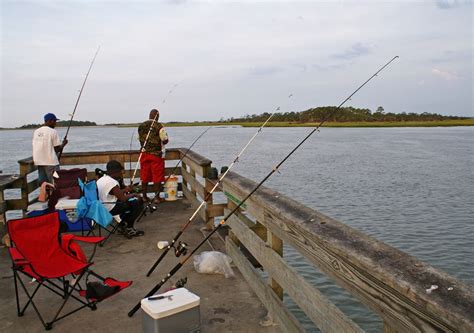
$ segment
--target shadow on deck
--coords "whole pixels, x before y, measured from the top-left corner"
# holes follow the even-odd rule
[[[156,246],[157,241],[171,239],[191,215],[193,211],[185,198],[176,202],[163,202],[156,212],[143,218],[135,227],[146,232],[144,236],[128,240],[119,235],[112,236],[103,248],[98,248],[92,269],[103,276],[109,276],[122,280],[134,280],[132,286],[110,299],[98,304],[98,311],[83,310],[54,324],[53,330],[59,332],[93,331],[108,332],[140,332],[143,312],[139,310],[132,319],[126,314],[147,292],[177,264],[178,260],[171,252],[148,279],[144,276],[160,253]],[[205,275],[196,273],[191,258],[172,279],[160,291],[168,289],[174,282],[183,277],[188,277],[187,289],[200,296],[201,324],[201,332],[279,332],[276,326],[264,328],[259,325],[259,321],[265,316],[266,311],[238,270],[234,268],[235,278],[226,279],[223,275]],[[17,317],[14,291],[13,276],[10,268],[11,264],[6,248],[1,248],[0,275],[1,300],[0,305],[0,332],[43,332],[44,329],[32,308],[28,309],[23,317]],[[180,238],[192,248],[204,238],[200,230],[205,224],[197,218]],[[42,290],[42,294],[36,297],[38,304],[49,319],[53,314],[53,308],[48,312],[48,304],[57,304],[59,297],[46,290]],[[223,248],[223,243],[215,237],[213,244],[220,243],[218,247]],[[210,250],[209,244],[205,244],[200,251]]]

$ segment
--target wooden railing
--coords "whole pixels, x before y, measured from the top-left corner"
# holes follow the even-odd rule
[[[474,332],[474,292],[472,287],[402,252],[328,217],[268,188],[262,187],[227,221],[230,228],[230,237],[226,237],[226,249],[245,278],[267,309],[271,318],[286,332],[303,331],[302,325],[281,302],[285,293],[296,303],[312,322],[324,332],[361,332],[361,328],[332,303],[315,287],[286,262],[283,253],[283,244],[292,247],[312,265],[379,315],[384,320],[384,332]],[[228,197],[225,204],[213,204],[214,197],[208,194],[216,181],[207,177],[212,166],[210,160],[190,150],[184,158],[181,167],[173,172],[183,177],[181,187],[184,194],[195,208],[206,199],[206,203],[198,214],[211,228],[215,216],[222,216],[233,208],[255,187],[256,183],[233,172],[229,172],[219,188]],[[21,188],[21,199],[5,200],[0,196],[0,213],[14,209],[25,209],[36,199],[28,197],[38,186],[37,180],[29,176],[36,169],[31,158],[20,161],[20,177],[2,180],[2,196],[4,188]],[[87,166],[90,177],[94,177],[93,168],[97,165],[103,169],[108,160],[116,159],[128,168],[130,159],[134,162],[138,159],[138,151],[107,151],[109,152],[65,153],[60,160],[63,166]],[[186,149],[168,149],[165,159],[177,161],[182,158]],[[254,267],[255,258],[269,277],[265,281]],[[433,284],[439,288],[430,293],[425,292]],[[174,167],[168,167],[165,174],[170,174]],[[134,171],[129,168],[126,172],[126,178]],[[243,254],[243,249],[252,255]]]
[[[175,161],[172,166],[165,168],[165,176],[173,174],[182,176],[180,188],[191,203],[196,206],[206,198],[209,197],[198,215],[210,226],[213,225],[214,216],[223,215],[223,205],[213,205],[212,195],[208,196],[208,192],[210,188],[208,177],[208,171],[211,167],[211,161],[192,151],[182,148],[173,148],[166,151],[165,159]],[[25,212],[28,206],[36,201],[37,197],[31,197],[32,193],[38,189],[38,178],[31,174],[37,170],[31,157],[19,161],[19,176],[14,178],[5,176],[2,180],[0,191],[0,214],[4,215],[8,210],[21,210]],[[139,151],[106,151],[102,152],[90,152],[64,153],[61,157],[61,168],[84,167],[88,170],[88,178],[92,180],[95,176],[94,168],[99,167],[105,170],[105,164],[111,160],[118,160],[125,168],[124,178],[129,178],[134,172],[135,165],[130,166],[130,162],[135,164],[138,159]],[[3,194],[3,189],[21,189],[21,199],[4,199]],[[185,156],[180,167],[174,168],[175,164]],[[135,181],[139,180],[140,170],[138,169],[135,175]]]
[[[262,187],[245,202],[245,208],[227,220],[232,232],[226,240],[226,250],[276,322],[287,332],[303,331],[302,326],[283,304],[282,297],[284,291],[303,310],[309,319],[323,332],[361,332],[360,328],[288,264],[282,256],[282,243],[289,245],[314,266],[380,316],[384,323],[384,332],[474,332],[474,295],[473,288],[409,255],[372,238],[270,189]],[[229,199],[227,212],[235,207],[257,184],[235,173],[229,173],[223,181],[223,190]],[[265,281],[243,253],[244,246],[268,274],[270,281]],[[425,290],[436,284],[439,288],[429,293]]]

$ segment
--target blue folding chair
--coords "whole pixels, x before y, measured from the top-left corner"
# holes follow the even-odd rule
[[[103,246],[110,236],[116,232],[121,221],[120,217],[116,216],[112,216],[99,200],[97,186],[95,179],[85,183],[79,180],[80,187],[83,194],[78,203],[77,208],[78,216],[91,219],[98,227],[99,236],[101,236],[101,230],[104,230],[106,234],[105,239],[99,245]],[[92,222],[89,234],[94,234]]]

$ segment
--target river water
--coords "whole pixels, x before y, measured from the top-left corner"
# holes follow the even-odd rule
[[[281,167],[280,172],[273,175],[265,185],[331,217],[414,256],[468,283],[474,283],[474,127],[453,127],[449,128],[324,128],[313,136]],[[312,128],[265,128],[244,154],[233,170],[258,182],[305,136],[310,132]],[[363,328],[370,332],[380,331],[382,326],[376,317],[314,270],[291,249],[285,247],[285,256],[302,274]],[[229,165],[241,149],[255,132],[255,128],[214,127],[194,145],[193,150],[211,159],[215,167]],[[130,148],[140,149],[135,134],[136,129],[104,127],[100,128],[71,128],[67,151],[126,150]],[[2,143],[0,168],[5,174],[18,172],[17,160],[31,155],[31,130],[0,131],[0,138]],[[188,147],[205,128],[201,127],[168,128],[170,139],[169,147]],[[307,330],[314,330],[294,303],[287,299],[286,303],[303,321]],[[64,129],[59,129],[60,136],[64,135]]]

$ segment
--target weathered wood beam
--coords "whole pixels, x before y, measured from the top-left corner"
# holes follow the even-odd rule
[[[282,240],[296,249],[306,258],[337,283],[379,314],[390,327],[399,331],[412,332],[421,331],[474,332],[474,289],[449,275],[430,266],[405,253],[383,243],[311,209],[283,195],[262,186],[247,202],[247,210]],[[234,173],[229,173],[223,182],[224,190],[241,199],[255,187],[256,183]],[[439,290],[428,295],[425,290],[433,284],[439,285]]]
[[[187,187],[183,186],[182,191],[183,191],[183,195],[190,201],[193,208],[196,209],[200,204],[200,203]],[[209,221],[208,220],[207,211],[206,212],[206,207],[204,204],[200,210],[199,210],[198,214],[202,219],[205,222]]]
[[[22,177],[21,177],[17,175],[0,175],[0,191],[7,189],[17,188],[21,188],[22,184]]]
[[[298,321],[290,311],[286,309],[282,302],[274,292],[264,282],[257,271],[252,266],[229,237],[226,240],[226,252],[230,255],[247,282],[272,316],[273,320],[277,322],[280,327],[282,332],[304,332],[304,330]]]
[[[14,199],[10,200],[7,200],[6,203],[7,210],[22,210],[20,209],[26,210],[28,206],[28,202],[23,199]]]
[[[183,160],[184,164],[188,165],[191,169],[202,177],[205,178],[207,177],[207,173],[208,169],[211,165],[212,161],[192,151],[189,151]],[[180,149],[182,155],[180,156],[183,156],[186,151],[186,149]]]
[[[229,218],[228,223],[232,231],[243,245],[247,248],[269,274],[282,286],[285,291],[317,326],[323,332],[362,332],[362,330],[314,287],[309,283],[291,267],[285,261],[279,254],[272,249],[262,240],[257,235],[250,231],[245,222],[241,221],[236,215]]]
[[[191,185],[191,193],[195,196],[196,196],[196,192],[203,200],[205,198],[206,194],[206,192],[204,186],[196,180],[196,178],[186,171],[181,171],[183,179],[187,182],[185,183]]]
[[[223,216],[224,214],[224,210],[227,205],[224,203],[222,204],[209,204],[207,209],[208,215],[209,218],[214,217]]]

